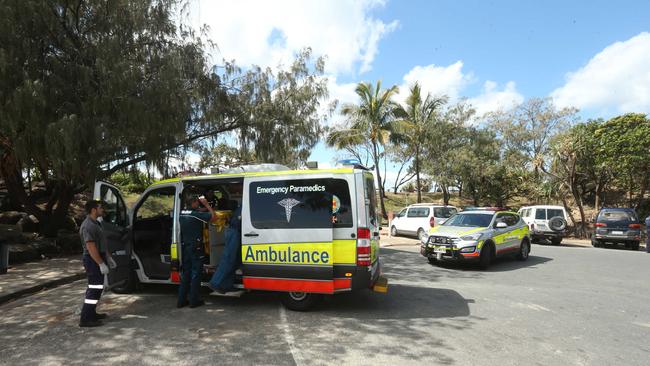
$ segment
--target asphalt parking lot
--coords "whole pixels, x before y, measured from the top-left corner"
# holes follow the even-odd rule
[[[530,259],[526,263],[510,259],[499,260],[487,271],[454,264],[430,265],[418,253],[415,244],[382,248],[386,274],[390,281],[388,294],[362,292],[335,296],[327,299],[312,312],[298,313],[285,310],[271,293],[249,293],[238,299],[206,296],[207,305],[196,309],[175,309],[175,288],[149,286],[132,295],[105,294],[100,310],[111,314],[104,327],[92,329],[79,329],[76,312],[82,300],[85,283],[80,281],[0,305],[0,364],[12,365],[131,364],[250,364],[293,365],[352,364],[535,365],[647,365],[650,358],[650,253],[574,246],[557,247],[533,245]]]

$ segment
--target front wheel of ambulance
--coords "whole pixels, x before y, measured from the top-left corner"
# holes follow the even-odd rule
[[[281,299],[284,306],[289,309],[295,311],[308,311],[320,301],[323,295],[319,294],[302,292],[289,292],[282,294]]]

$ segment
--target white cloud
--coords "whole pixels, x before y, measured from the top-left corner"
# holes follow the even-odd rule
[[[525,98],[516,89],[516,85],[514,81],[509,81],[502,90],[499,90],[496,82],[488,80],[484,84],[482,94],[469,99],[468,101],[476,110],[477,116],[481,116],[488,112],[500,110],[507,110],[523,102]]]
[[[592,109],[604,111],[616,111],[620,113],[631,112],[650,112],[650,33],[643,32],[625,41],[611,44],[597,54],[583,67],[574,72],[567,74],[565,85],[555,90],[551,94],[558,106],[572,106],[582,109]]]
[[[463,61],[458,61],[447,66],[430,65],[426,66],[417,66],[410,70],[403,78],[404,82],[400,87],[400,93],[396,100],[403,103],[407,96],[412,85],[417,81],[421,85],[423,97],[428,93],[434,96],[447,95],[452,104],[467,96],[463,94],[468,86],[476,82],[476,78],[472,72],[463,72]],[[484,84],[481,94],[473,97],[469,97],[468,102],[476,108],[478,117],[487,112],[509,108],[522,102],[524,98],[516,89],[515,81],[508,81],[500,91],[497,82],[488,80]]]
[[[218,1],[200,0],[193,6],[191,18],[194,25],[207,24],[210,28],[210,38],[217,43],[219,50],[215,58],[235,59],[242,66],[253,64],[264,66],[276,66],[281,63],[288,64],[293,58],[295,52],[307,46],[311,47],[316,55],[327,55],[326,72],[333,74],[365,72],[372,68],[372,63],[378,51],[378,43],[384,36],[397,28],[398,21],[386,23],[370,14],[373,9],[384,6],[384,1],[376,0],[302,1],[298,0],[272,1]]]
[[[433,64],[426,66],[416,66],[409,71],[403,78],[403,83],[400,87],[400,92],[397,99],[401,102],[405,100],[411,87],[415,82],[419,82],[422,89],[422,95],[425,96],[429,93],[433,96],[439,97],[446,94],[453,102],[458,99],[462,90],[475,79],[472,73],[463,73],[462,69],[463,65],[463,61],[458,61],[448,66],[437,66]]]

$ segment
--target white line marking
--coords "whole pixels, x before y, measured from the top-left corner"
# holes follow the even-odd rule
[[[296,345],[295,340],[291,331],[284,306],[280,303],[280,328],[282,329],[285,336],[285,340],[289,346],[290,351],[296,366],[301,366],[306,364],[305,359]]]

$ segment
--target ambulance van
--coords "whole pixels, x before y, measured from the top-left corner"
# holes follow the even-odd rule
[[[236,288],[279,292],[284,305],[291,310],[308,310],[324,295],[364,289],[386,292],[387,280],[382,276],[379,255],[379,237],[380,223],[378,219],[373,174],[358,164],[334,169],[294,170],[273,163],[241,167],[223,174],[176,178],[158,182],[147,188],[131,208],[127,209],[123,196],[115,186],[105,182],[95,182],[94,198],[104,201],[105,211],[103,225],[110,251],[119,266],[106,277],[106,285],[116,293],[132,292],[138,283],[178,284],[180,280],[181,249],[179,215],[190,195],[204,195],[216,210],[219,219],[204,226],[204,258],[203,285],[207,283],[217,267],[225,246],[224,226],[228,218],[237,208],[241,207],[241,266],[237,271]]]

